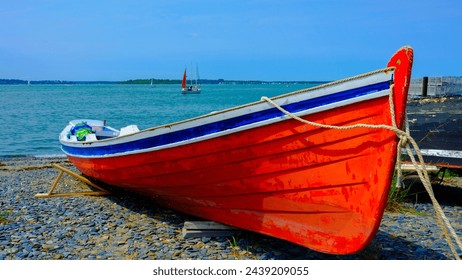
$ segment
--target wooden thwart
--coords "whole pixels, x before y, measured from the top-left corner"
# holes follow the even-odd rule
[[[110,194],[108,191],[98,186],[86,178],[76,173],[57,164],[52,163],[51,166],[57,169],[61,171],[60,172],[57,177],[48,193],[39,193],[34,196],[38,198],[55,197],[65,197],[83,195],[101,196]],[[99,191],[76,192],[62,193],[52,193],[58,184],[64,173],[66,173],[79,180],[99,190]]]
[[[236,234],[240,229],[222,224],[212,221],[185,221],[184,226],[182,230],[182,238],[209,237],[217,237],[230,236]]]

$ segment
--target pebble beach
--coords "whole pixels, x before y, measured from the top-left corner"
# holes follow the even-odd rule
[[[113,190],[109,196],[85,196],[36,198],[34,194],[48,192],[59,172],[50,163],[57,163],[72,170],[73,166],[64,158],[9,157],[0,159],[0,260],[157,260],[445,260],[454,258],[441,229],[436,222],[433,206],[421,195],[408,205],[414,211],[401,213],[393,212],[385,212],[379,231],[370,245],[360,253],[352,255],[332,255],[319,253],[297,245],[274,238],[242,230],[229,237],[206,237],[184,238],[181,233],[185,221],[193,221],[198,219],[156,205],[154,201],[136,194]],[[462,236],[462,191],[459,178],[449,178],[434,189],[445,213],[459,236]],[[88,191],[88,186],[65,174],[57,188],[56,192],[77,191]],[[439,194],[444,187],[446,194]]]

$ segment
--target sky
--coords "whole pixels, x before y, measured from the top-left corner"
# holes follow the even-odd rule
[[[69,1],[57,0],[0,0],[0,79],[91,81],[115,81],[150,78],[167,79],[180,79],[185,67],[198,66],[201,79],[283,81],[329,81],[348,77],[385,67],[390,57],[401,47],[407,45],[414,48],[414,67],[412,77],[433,76],[462,76],[462,0],[391,0],[385,1],[363,0],[197,0],[90,0]]]

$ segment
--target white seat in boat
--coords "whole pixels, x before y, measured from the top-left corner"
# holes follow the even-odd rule
[[[85,136],[85,141],[96,141],[97,139],[96,134],[92,133],[93,134],[89,134]]]
[[[139,131],[139,127],[138,129],[137,125],[129,125],[124,127],[123,126],[120,130],[120,132],[119,136],[131,134],[135,133]]]

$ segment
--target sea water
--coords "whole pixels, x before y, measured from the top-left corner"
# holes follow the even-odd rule
[[[0,156],[63,156],[58,138],[60,132],[71,120],[80,118],[106,120],[108,125],[118,129],[126,125],[135,124],[141,129],[174,122],[260,100],[261,96],[271,97],[297,90],[317,85],[316,83],[298,84],[290,84],[228,84],[202,85],[202,92],[198,94],[182,94],[179,85],[154,85],[93,84],[49,85],[0,85]]]

